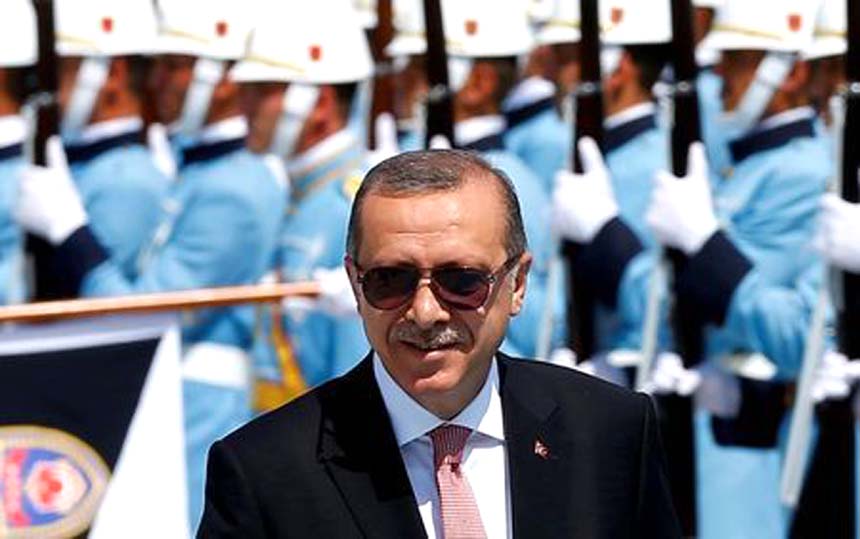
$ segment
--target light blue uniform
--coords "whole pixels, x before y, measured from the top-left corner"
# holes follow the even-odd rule
[[[831,170],[826,141],[816,136],[811,114],[752,134],[730,144],[735,164],[733,174],[717,186],[715,204],[726,229],[709,240],[678,279],[679,292],[694,298],[705,319],[720,325],[707,328],[706,353],[713,360],[733,352],[759,352],[777,365],[780,379],[796,375],[802,357],[805,338],[821,272],[821,263],[811,246],[818,201]],[[713,438],[708,414],[699,410],[696,419],[698,513],[699,537],[785,537],[788,527],[778,500],[781,453],[779,448],[763,449],[718,446]]]
[[[342,266],[345,252],[347,226],[354,192],[361,180],[364,163],[364,151],[359,141],[350,133],[343,131],[332,136],[345,143],[334,154],[302,171],[290,171],[293,188],[291,204],[281,230],[277,261],[284,281],[298,281],[311,280],[314,269],[323,268],[331,269]],[[305,381],[312,387],[342,374],[358,363],[370,349],[359,317],[335,317],[317,310],[288,306],[284,315],[285,332],[291,343]],[[277,361],[271,346],[257,347],[257,368],[277,375]],[[332,144],[333,138],[319,144]]]
[[[142,254],[138,277],[128,280],[120,266],[109,258],[87,227],[74,234],[58,250],[66,259],[66,264],[81,281],[80,292],[86,296],[107,296],[257,283],[270,265],[284,211],[286,194],[260,158],[245,151],[242,137],[186,149],[177,179],[163,205],[163,216],[152,241]],[[186,378],[183,387],[184,397],[190,516],[192,525],[196,525],[202,509],[206,454],[211,443],[251,417],[250,386],[225,386]],[[183,344],[186,349],[198,343],[218,344],[250,352],[253,328],[253,307],[239,307],[198,311],[183,329]]]
[[[549,197],[553,192],[556,173],[567,166],[572,146],[571,126],[565,124],[557,111],[554,97],[549,97],[505,113],[507,128],[504,137],[505,147],[525,163],[541,182]]]
[[[619,207],[619,216],[641,243],[642,251],[632,251],[625,256],[629,263],[623,270],[616,302],[612,305],[607,305],[605,300],[598,311],[598,331],[600,348],[605,351],[617,349],[630,349],[637,350],[641,348],[642,327],[645,315],[648,285],[658,254],[656,241],[645,221],[645,215],[649,206],[655,173],[659,170],[665,170],[668,164],[668,132],[658,124],[653,109],[607,129],[604,135],[604,146],[605,158],[616,200]],[[665,347],[668,339],[666,323],[661,323],[660,341]],[[595,247],[600,250],[602,242],[623,243],[620,239],[599,238]],[[614,256],[593,255],[595,260],[610,264]]]
[[[520,313],[511,320],[502,347],[504,352],[525,357],[535,357],[548,295],[550,262],[557,246],[553,245],[550,233],[550,219],[551,203],[540,182],[521,160],[505,149],[501,134],[487,137],[464,146],[464,149],[476,150],[495,167],[505,172],[513,183],[516,190],[533,261],[529,275],[525,303]],[[555,292],[551,298],[552,324],[551,349],[563,345],[566,328],[565,323],[565,302],[563,278],[559,271]]]
[[[731,173],[732,163],[727,141],[720,120],[723,114],[723,107],[721,95],[722,87],[722,78],[714,72],[713,67],[705,67],[700,70],[697,81],[697,87],[699,102],[701,133],[706,149],[713,184],[716,185],[720,179]]]
[[[15,144],[0,148],[0,305],[19,303],[25,299],[25,289],[22,270],[23,246],[23,234],[13,215],[18,195],[18,170],[23,165],[21,144]]]
[[[110,253],[112,261],[119,267],[126,278],[133,279],[137,273],[137,259],[142,248],[148,243],[159,221],[162,202],[167,192],[169,181],[155,166],[148,149],[142,143],[142,133],[137,129],[84,145],[68,146],[66,150],[71,172],[89,218],[89,225],[98,240]]]

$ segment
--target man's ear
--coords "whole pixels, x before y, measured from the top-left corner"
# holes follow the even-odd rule
[[[517,264],[517,271],[514,277],[513,285],[511,291],[511,297],[510,316],[516,316],[521,310],[525,300],[527,285],[527,278],[532,262],[532,255],[527,252],[521,256],[520,260]]]
[[[352,291],[359,309],[361,308],[361,303],[360,299],[361,295],[360,290],[360,285],[358,281],[358,271],[354,262],[351,256],[346,255],[343,260],[344,266],[347,272],[349,279]]]

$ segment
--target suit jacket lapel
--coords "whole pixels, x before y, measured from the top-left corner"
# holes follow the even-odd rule
[[[593,536],[589,532],[594,529],[589,521],[588,506],[587,477],[591,475],[582,458],[582,441],[569,431],[559,405],[541,386],[539,380],[531,379],[530,372],[500,353],[498,359],[510,483],[513,537],[571,537],[575,531],[578,536]]]
[[[411,487],[380,392],[374,378],[370,354],[337,385],[330,386],[332,391],[324,396],[322,414],[322,428],[319,455],[350,509],[358,525],[366,537],[392,538],[409,537],[426,537]]]

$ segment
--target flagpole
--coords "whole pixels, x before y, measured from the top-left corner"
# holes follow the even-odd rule
[[[224,287],[101,298],[38,302],[0,307],[0,323],[11,322],[23,322],[28,323],[94,316],[146,312],[154,312],[209,308],[250,303],[270,303],[277,302],[289,297],[315,297],[321,292],[317,282],[304,282],[280,283]]]

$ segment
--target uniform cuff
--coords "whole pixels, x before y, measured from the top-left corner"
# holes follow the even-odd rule
[[[710,237],[696,254],[688,259],[682,271],[676,277],[676,294],[697,311],[701,320],[721,325],[725,322],[726,314],[735,290],[744,277],[753,268],[752,264],[720,230]]]
[[[591,242],[583,247],[576,261],[576,269],[593,288],[599,301],[606,306],[614,309],[617,304],[619,284],[625,269],[630,261],[643,250],[643,245],[634,232],[618,217],[614,217],[603,226]]]
[[[58,266],[62,268],[66,275],[64,279],[77,294],[80,289],[81,284],[85,276],[93,269],[108,259],[107,253],[92,233],[88,225],[84,225],[71,234],[66,240],[56,248]]]

